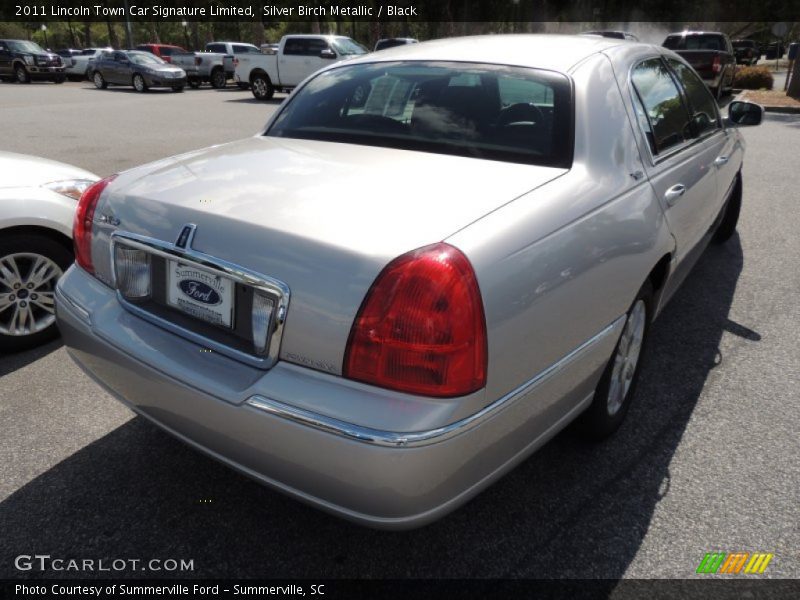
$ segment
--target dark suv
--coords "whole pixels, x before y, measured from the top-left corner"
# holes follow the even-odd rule
[[[8,40],[0,39],[0,79],[12,78],[21,83],[28,83],[32,80],[48,80],[58,83],[62,83],[66,80],[65,66],[61,58],[56,54],[47,52],[34,42],[23,40]]]

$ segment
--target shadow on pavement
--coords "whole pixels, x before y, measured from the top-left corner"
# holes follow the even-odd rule
[[[24,367],[29,364],[38,360],[56,350],[62,346],[62,342],[60,338],[46,344],[30,350],[20,352],[8,353],[0,352],[0,377]]]
[[[419,530],[397,533],[373,531],[334,518],[265,488],[186,447],[141,418],[130,421],[30,482],[0,504],[0,531],[4,531],[0,577],[43,576],[37,572],[15,572],[12,558],[21,553],[108,559],[120,557],[193,559],[194,573],[152,573],[156,576],[249,577],[484,577],[621,578],[647,534],[655,506],[670,491],[670,463],[710,373],[726,359],[719,348],[723,330],[756,342],[760,334],[727,318],[743,261],[738,235],[723,246],[710,247],[652,329],[649,360],[645,363],[636,399],[625,424],[617,434],[602,444],[590,444],[568,429],[492,487],[445,519]],[[49,573],[43,575],[79,577],[82,573]],[[147,575],[128,571],[114,576]]]

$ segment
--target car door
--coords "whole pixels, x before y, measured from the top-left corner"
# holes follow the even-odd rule
[[[668,56],[666,60],[684,93],[688,105],[695,130],[694,136],[714,153],[713,166],[717,181],[717,195],[714,202],[710,205],[710,227],[719,214],[735,182],[738,171],[743,159],[743,150],[732,131],[723,127],[718,105],[708,89],[694,71],[684,63]]]
[[[279,69],[280,85],[293,86],[301,81],[301,76],[304,71],[304,66],[308,59],[307,54],[309,38],[291,38],[285,40],[283,49],[279,56]]]
[[[113,57],[113,61],[110,62],[108,69],[111,76],[108,80],[113,83],[122,84],[131,84],[131,75],[130,62],[127,56],[122,52],[114,52]]]
[[[9,48],[5,42],[0,41],[0,74],[5,75],[11,74],[11,53]]]
[[[676,287],[691,267],[702,249],[704,239],[713,219],[712,215],[717,203],[717,183],[714,164],[718,151],[716,145],[694,137],[689,109],[682,91],[667,64],[658,56],[639,61],[631,70],[632,95],[637,119],[647,141],[649,160],[644,161],[647,176],[664,210],[668,224],[676,243],[674,263],[682,273],[671,279]]]

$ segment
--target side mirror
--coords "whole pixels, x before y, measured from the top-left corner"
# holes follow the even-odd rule
[[[733,101],[728,106],[729,120],[736,125],[752,126],[760,124],[763,120],[764,108],[757,104],[744,101]]]
[[[336,59],[337,57],[336,53],[332,50],[328,48],[324,49],[320,52],[319,57],[323,59]]]

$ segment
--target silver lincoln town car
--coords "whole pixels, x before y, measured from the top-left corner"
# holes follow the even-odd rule
[[[76,262],[57,286],[57,319],[73,359],[123,403],[188,443],[265,484],[338,515],[370,526],[399,529],[423,525],[453,510],[507,472],[574,419],[588,435],[600,439],[619,427],[631,403],[651,324],[711,239],[721,243],[734,234],[742,199],[743,142],[736,125],[756,125],[763,119],[761,106],[732,101],[724,118],[711,94],[687,63],[666,48],[599,37],[498,35],[407,45],[334,65],[310,77],[285,101],[258,136],[154,162],[99,181],[81,196],[74,227]]]

